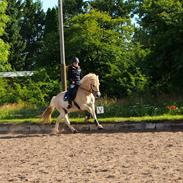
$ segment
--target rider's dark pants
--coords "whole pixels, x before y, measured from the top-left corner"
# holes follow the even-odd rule
[[[69,92],[69,101],[73,101],[75,99],[77,92],[77,91],[79,87],[79,85],[75,85],[74,87],[69,89],[68,94]]]

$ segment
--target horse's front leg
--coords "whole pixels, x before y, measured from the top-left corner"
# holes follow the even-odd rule
[[[70,123],[68,116],[68,114],[65,114],[64,118],[65,120],[65,122],[71,131],[72,132],[74,133],[78,132]]]
[[[94,118],[94,121],[98,129],[103,129],[103,126],[98,122],[98,119],[97,119],[95,111],[94,111],[93,118]],[[94,109],[95,110],[95,109]]]
[[[87,111],[91,114],[98,129],[103,129],[103,127],[98,121],[95,110],[95,105],[93,104],[91,105],[87,105],[85,106]]]

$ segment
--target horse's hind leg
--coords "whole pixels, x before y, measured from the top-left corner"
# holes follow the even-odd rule
[[[59,122],[60,124],[62,117],[63,119],[63,115],[61,113],[57,118],[55,126],[53,132],[55,133],[59,133]]]
[[[71,131],[71,132],[75,133],[78,132],[73,126],[72,128],[72,124],[71,126],[68,116],[68,114],[64,114],[66,115],[64,116],[65,122]]]

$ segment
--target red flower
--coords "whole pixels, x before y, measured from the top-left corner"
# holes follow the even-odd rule
[[[165,107],[170,110],[176,110],[178,108],[174,105],[169,106]]]

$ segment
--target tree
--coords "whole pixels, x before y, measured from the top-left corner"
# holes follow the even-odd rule
[[[132,11],[135,6],[135,2],[132,0],[124,1],[126,0],[92,0],[90,3],[92,8],[97,9],[100,11],[107,12],[108,12],[110,16],[115,18],[116,17],[126,17],[126,18],[132,15]]]
[[[146,83],[146,78],[142,73],[140,67],[141,58],[144,58],[145,52],[138,43],[134,43],[132,38],[133,36],[134,29],[129,18],[114,18],[103,12],[93,10],[86,13],[77,15],[67,20],[64,25],[65,29],[65,39],[66,61],[67,65],[71,63],[73,56],[78,56],[81,61],[81,65],[84,75],[90,72],[93,72],[99,75],[103,92],[109,95],[119,97],[130,94],[137,91],[142,91]],[[37,64],[37,68],[46,68],[47,72],[53,80],[60,80],[60,66],[59,45],[58,22],[57,8],[49,9],[46,14],[45,25],[43,40],[43,45],[40,52],[39,63]]]
[[[25,54],[25,61],[23,69],[26,70],[32,70],[36,64],[36,60],[37,56],[40,52],[40,47],[41,47],[44,30],[45,13],[44,12],[41,6],[41,2],[38,0],[35,2],[34,2],[31,0],[25,0],[25,1],[23,4],[23,14],[21,26],[21,35],[23,39],[24,39],[26,43],[26,47],[23,53],[24,56]]]
[[[43,41],[39,57],[38,56],[39,63],[37,63],[37,68],[46,68],[46,69],[49,74],[51,78],[56,79],[60,79],[60,52],[58,25],[58,12],[56,8],[51,8],[53,9],[48,9],[46,13],[45,23],[45,27],[44,32]]]
[[[10,69],[10,66],[7,61],[8,61],[9,49],[9,45],[3,41],[2,36],[5,32],[5,27],[8,21],[8,16],[5,14],[7,6],[7,1],[5,0],[1,1],[0,2],[0,21],[1,19],[0,26],[0,71],[3,72],[1,71],[6,71]]]
[[[76,15],[80,14],[81,13],[86,13],[88,8],[88,2],[83,0],[64,0],[63,2],[64,18],[66,20],[70,19],[71,18]]]
[[[10,48],[9,63],[10,63],[13,70],[23,70],[25,60],[25,56],[23,53],[25,49],[26,45],[25,40],[24,41],[20,33],[21,27],[21,22],[23,14],[22,15],[23,7],[21,0],[11,0],[10,2],[9,0],[7,11],[6,10],[8,17],[9,15],[10,19],[8,23],[6,28],[6,32],[3,38],[4,38],[4,40],[10,44]]]
[[[179,0],[155,0],[145,0],[143,1],[139,1],[139,5],[138,12],[140,19],[139,23],[140,27],[138,31],[137,36],[140,41],[145,47],[150,49],[150,53],[145,63],[145,69],[150,77],[151,78],[151,87],[164,92],[176,91],[178,89],[183,89],[183,83],[182,79],[183,75],[182,68],[183,70],[183,39],[182,41],[183,33],[183,1]]]
[[[93,72],[99,75],[101,80],[103,92],[109,95],[116,96],[120,97],[132,93],[130,92],[142,90],[146,82],[147,81],[137,65],[135,57],[138,55],[138,52],[142,52],[141,47],[133,43],[131,39],[133,34],[133,28],[130,23],[130,20],[122,18],[113,18],[107,14],[94,10],[93,10],[86,14],[81,14],[72,18],[72,19],[67,22],[66,27],[67,27],[65,36],[66,40],[65,42],[66,44],[67,55],[67,60],[71,60],[73,55],[77,55],[81,60],[81,65],[85,73]]]

